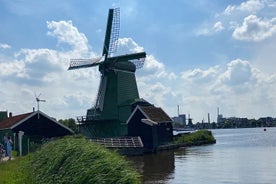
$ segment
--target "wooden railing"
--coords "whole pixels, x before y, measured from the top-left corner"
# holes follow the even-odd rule
[[[99,144],[108,148],[141,148],[143,147],[143,143],[140,137],[139,136],[137,137],[120,137],[106,138],[102,138],[92,139],[90,140],[96,143]]]

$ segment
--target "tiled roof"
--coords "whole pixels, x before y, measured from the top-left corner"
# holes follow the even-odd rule
[[[161,108],[152,106],[140,106],[140,107],[143,111],[148,117],[150,119],[153,121],[160,123],[161,122],[169,122],[173,121],[171,119]]]
[[[0,129],[4,129],[12,127],[14,125],[27,117],[33,113],[34,112],[29,112],[31,113],[27,113],[23,114],[10,117],[7,118],[0,122]]]

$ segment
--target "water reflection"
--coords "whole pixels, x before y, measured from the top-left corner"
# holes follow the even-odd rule
[[[275,183],[276,179],[275,170],[276,172],[276,159],[275,155],[276,151],[276,128],[268,128],[266,132],[259,128],[260,129],[241,129],[213,130],[213,134],[217,140],[216,144],[212,145],[195,147],[181,148],[175,150],[158,152],[157,154],[152,154],[136,157],[129,157],[129,160],[133,161],[133,165],[142,175],[143,183],[185,184],[202,183],[208,183],[217,184],[224,183],[261,184],[266,183],[271,184]]]
[[[156,154],[150,154],[142,156],[128,157],[128,159],[132,162],[134,166],[142,176],[142,179],[144,183],[149,183],[147,184],[154,183],[167,183],[167,181],[173,177],[173,175],[175,167],[174,162],[175,164],[174,152],[172,151],[163,151]]]

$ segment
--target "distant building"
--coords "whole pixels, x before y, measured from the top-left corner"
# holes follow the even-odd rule
[[[177,117],[172,117],[172,120],[175,122],[179,123],[181,125],[185,126],[186,124],[186,115],[185,114],[181,114]]]
[[[222,114],[218,114],[217,119],[217,121],[218,125],[220,123],[224,123],[225,119],[225,117],[224,119]]]

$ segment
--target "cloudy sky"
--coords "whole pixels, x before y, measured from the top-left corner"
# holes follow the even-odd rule
[[[40,110],[58,119],[63,118],[73,118],[84,114],[94,103],[99,83],[100,74],[97,67],[71,71],[67,71],[70,58],[89,58],[101,56],[105,32],[108,9],[120,7],[121,15],[121,21],[118,54],[125,54],[144,50],[148,54],[144,67],[136,72],[138,86],[141,97],[162,108],[171,116],[176,116],[178,104],[181,114],[190,114],[194,122],[207,120],[207,112],[211,113],[211,121],[216,120],[218,106],[225,117],[241,117],[256,118],[268,116],[275,117],[276,106],[276,0],[250,0],[246,1],[234,0],[230,1],[222,0],[198,0],[194,1],[178,0],[148,1],[144,0],[98,1],[83,0],[79,1],[67,0],[49,0],[45,1],[29,0],[0,0],[0,18],[1,22],[0,37],[0,110],[7,110],[16,114],[28,112],[37,107],[34,94],[41,94],[40,98],[47,101],[40,103]]]

